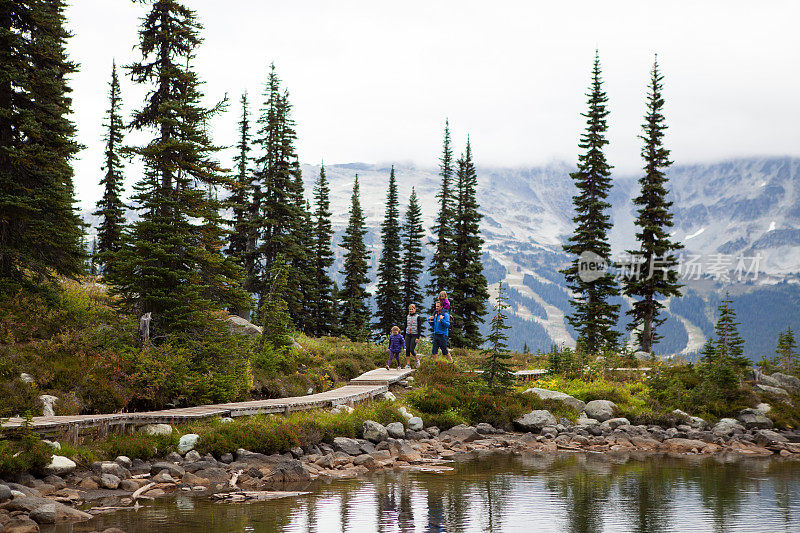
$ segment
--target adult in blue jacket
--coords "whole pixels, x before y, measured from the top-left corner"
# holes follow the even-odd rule
[[[445,356],[452,362],[452,358],[449,353],[447,345],[451,320],[448,310],[443,309],[441,301],[437,300],[435,306],[435,313],[429,319],[433,324],[432,356],[435,359],[440,349]]]

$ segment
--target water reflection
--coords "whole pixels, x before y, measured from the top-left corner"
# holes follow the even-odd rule
[[[270,532],[275,531],[316,532],[361,531],[382,533],[428,531],[554,531],[569,532],[628,531],[652,533],[694,531],[734,532],[745,531],[800,531],[800,462],[777,459],[675,458],[630,455],[572,454],[534,454],[515,456],[500,454],[455,464],[453,472],[445,474],[398,472],[378,474],[365,479],[313,484],[311,495],[297,499],[245,504],[215,504],[206,499],[183,496],[155,502],[136,512],[125,512],[99,517],[90,523],[49,529],[58,532],[83,532],[117,526],[129,532]]]

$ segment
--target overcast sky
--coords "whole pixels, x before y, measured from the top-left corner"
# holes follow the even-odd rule
[[[217,144],[234,144],[240,92],[247,90],[257,113],[269,63],[274,61],[294,104],[300,159],[306,163],[407,162],[434,167],[439,156],[444,119],[449,117],[458,152],[469,132],[478,165],[535,165],[558,159],[575,163],[594,49],[599,48],[610,103],[609,158],[620,173],[632,173],[639,167],[640,129],[649,70],[656,52],[665,77],[666,116],[670,127],[667,142],[676,163],[687,163],[753,155],[800,155],[800,30],[800,1],[783,1],[517,1],[347,1],[187,0],[205,28],[196,63],[209,103],[229,94],[232,106],[213,126]],[[91,208],[100,196],[103,122],[112,59],[123,65],[137,58],[137,29],[148,6],[126,0],[73,0],[67,13],[74,36],[69,45],[70,56],[82,66],[73,81],[75,117],[81,143],[87,146],[76,162],[76,184],[82,208]],[[144,92],[124,77],[125,113],[141,105]]]

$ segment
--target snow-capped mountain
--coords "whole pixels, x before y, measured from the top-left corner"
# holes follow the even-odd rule
[[[800,325],[800,159],[784,158],[747,158],[700,165],[675,165],[668,172],[675,216],[674,237],[684,244],[683,261],[694,264],[693,276],[686,277],[685,297],[668,302],[668,321],[661,330],[665,337],[656,350],[664,354],[694,354],[713,331],[714,310],[726,290],[734,297],[748,354],[755,359],[773,352],[778,330]],[[574,344],[574,332],[564,319],[570,310],[562,276],[558,272],[568,260],[560,245],[572,230],[572,196],[576,193],[569,174],[574,168],[566,164],[553,164],[543,167],[519,168],[479,168],[478,198],[484,218],[481,229],[485,242],[485,271],[491,284],[502,280],[510,286],[513,311],[512,347],[520,349],[524,341],[533,349],[546,349],[553,344]],[[383,216],[389,169],[387,165],[351,164],[325,166],[330,185],[334,226],[340,233],[346,224],[354,175],[359,174],[362,203],[370,230],[368,241],[374,265],[381,250],[377,231]],[[635,247],[635,208],[631,200],[638,194],[638,175],[616,175],[611,195],[613,227],[611,242],[615,255]],[[436,195],[440,181],[436,169],[395,165],[402,205],[415,186],[428,229],[437,214]],[[310,192],[320,168],[304,164],[303,177]],[[622,300],[623,312],[630,305]]]

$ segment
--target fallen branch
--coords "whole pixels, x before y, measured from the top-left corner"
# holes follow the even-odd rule
[[[139,497],[145,492],[156,485],[156,483],[155,482],[151,482],[141,487],[132,493],[131,498],[134,501]]]
[[[229,502],[256,501],[261,501],[291,497],[296,497],[310,494],[310,492],[267,491],[238,491],[240,492],[219,493],[211,495],[210,498],[214,500]]]

